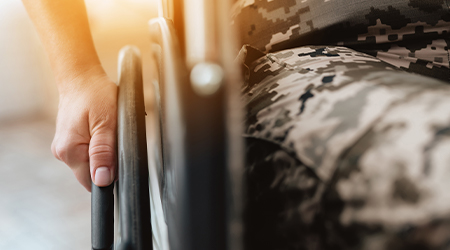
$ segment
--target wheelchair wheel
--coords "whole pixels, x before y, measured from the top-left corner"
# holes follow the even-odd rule
[[[119,79],[118,110],[118,154],[119,170],[118,191],[120,244],[124,244],[123,249],[131,249],[142,250],[152,249],[150,217],[149,193],[148,184],[148,166],[145,121],[145,115],[141,61],[139,51],[136,47],[126,46],[121,51],[119,55]]]
[[[240,178],[233,174],[240,171],[240,149],[241,139],[239,130],[230,131],[229,106],[228,107],[229,90],[226,83],[234,80],[231,74],[227,77],[220,73],[226,68],[216,63],[199,63],[200,71],[197,72],[186,64],[173,21],[160,17],[149,21],[154,60],[159,73],[158,79],[154,80],[159,122],[160,139],[159,143],[161,164],[158,172],[162,173],[160,185],[162,203],[168,235],[168,240],[171,250],[222,250],[229,249],[238,250],[239,241],[232,233],[241,235],[240,224],[235,223],[240,199],[234,190],[241,192],[239,183]],[[218,79],[218,87],[211,90],[208,84],[193,85],[195,76],[204,79]]]
[[[118,225],[115,242],[117,244],[114,249],[125,250],[145,250],[152,249],[148,179],[149,178],[147,152],[145,122],[145,114],[141,62],[139,50],[135,47],[127,46],[120,51],[119,58],[119,78],[117,142],[118,164],[118,180],[116,187],[118,210]],[[113,202],[112,187],[100,188],[93,185],[92,194],[92,249],[113,249],[113,225],[112,206]]]

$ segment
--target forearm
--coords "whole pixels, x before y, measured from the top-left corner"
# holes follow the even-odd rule
[[[55,136],[52,145],[52,151],[55,157],[65,163],[71,168],[79,182],[88,190],[90,190],[92,181],[99,186],[108,186],[113,182],[116,170],[116,154],[115,150],[117,113],[117,87],[106,75],[97,56],[90,32],[84,0],[22,0],[37,29],[50,60],[51,66],[54,72],[60,94]]]
[[[80,77],[84,75],[103,73],[100,62],[96,53],[90,31],[84,0],[22,0],[32,20],[36,27],[42,42],[49,57],[52,69],[53,69],[59,90],[75,87],[70,85],[73,79]]]

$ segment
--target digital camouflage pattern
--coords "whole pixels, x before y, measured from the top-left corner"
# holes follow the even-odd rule
[[[333,45],[344,46],[374,56],[399,68],[448,81],[450,80],[449,59],[449,51],[450,13],[448,0],[298,0],[239,0],[234,4],[233,14],[234,24],[239,32],[243,44],[249,44],[265,52],[272,52],[307,45]]]
[[[372,56],[344,47],[322,46],[307,46],[266,54],[246,45],[239,54],[245,73],[245,81],[242,92],[247,111],[245,130],[247,141],[247,159],[248,205],[245,218],[248,229],[246,239],[247,249],[360,249],[364,250],[393,249],[450,249],[450,150],[450,85],[438,80],[405,72]]]
[[[239,55],[245,74],[245,81],[242,91],[247,110],[246,122],[248,203],[245,217],[247,228],[246,243],[247,249],[364,250],[397,249],[450,249],[450,191],[450,120],[450,85],[438,80],[405,72],[413,72],[450,82],[449,55],[450,13],[448,0],[237,0],[233,12],[234,24],[240,35],[244,46]]]

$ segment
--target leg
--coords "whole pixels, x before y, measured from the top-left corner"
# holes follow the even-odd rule
[[[448,191],[450,187],[450,123],[448,117],[449,110],[448,94],[424,92],[401,102],[390,109],[343,155],[323,201],[324,213],[332,223],[329,232],[340,238],[353,238],[353,243],[360,249],[450,249],[450,208]]]
[[[446,137],[450,121],[450,86],[432,79],[399,71],[373,57],[341,47],[316,47],[299,48],[266,55],[254,61],[250,58],[257,53],[250,48],[243,49],[248,54],[244,64],[248,70],[243,92],[248,110],[246,124],[246,136],[254,141],[248,145],[249,155],[254,147],[269,148],[268,143],[274,144],[272,152],[253,150],[258,156],[248,157],[247,164],[250,189],[249,207],[257,212],[248,211],[248,219],[255,221],[271,218],[280,225],[259,230],[271,230],[278,242],[270,242],[270,238],[259,237],[269,249],[283,245],[280,249],[384,249],[405,247],[422,242],[422,249],[441,249],[450,237],[431,238],[424,233],[420,234],[421,239],[411,235],[401,239],[397,237],[406,227],[427,230],[438,220],[437,232],[444,232],[448,229],[444,221],[450,214],[450,204],[444,196],[450,173],[446,168],[450,161],[443,152],[450,150]],[[273,193],[282,193],[290,189],[298,193],[282,201]],[[281,165],[274,160],[279,159],[280,151],[285,153],[281,159],[290,164]],[[303,188],[304,183],[314,183],[308,188]],[[268,164],[272,166],[272,171],[265,170]],[[290,169],[280,172],[280,168]]]

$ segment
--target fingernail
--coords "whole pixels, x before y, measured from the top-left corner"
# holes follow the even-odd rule
[[[112,178],[111,173],[108,167],[100,167],[96,169],[95,176],[95,184],[98,186],[107,186],[112,183]]]

